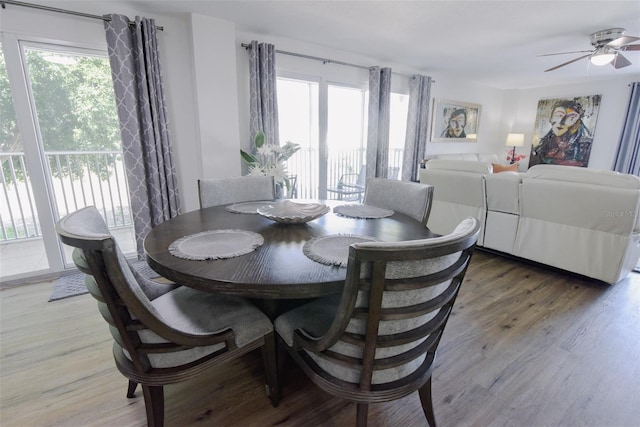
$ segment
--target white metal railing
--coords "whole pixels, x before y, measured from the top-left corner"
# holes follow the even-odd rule
[[[297,198],[312,199],[318,198],[319,184],[318,180],[319,158],[318,150],[314,148],[305,148],[300,150],[289,159],[287,163],[289,175],[297,175]],[[361,168],[365,164],[366,154],[366,148],[357,148],[348,150],[335,150],[329,149],[327,157],[327,188],[337,187],[341,176],[352,173],[358,174]],[[389,179],[399,179],[404,150],[399,148],[389,150]],[[328,193],[327,197],[338,197]]]
[[[122,155],[121,151],[86,151],[80,152],[66,151],[44,152],[49,166],[53,203],[58,218],[83,207],[93,205],[100,211],[110,228],[132,226],[132,220]],[[41,235],[32,187],[23,152],[0,153],[2,192],[0,196],[0,242],[37,237]]]
[[[96,206],[103,216],[110,228],[132,226],[132,220],[128,194],[129,194],[121,152],[117,151],[87,151],[83,152],[63,151],[45,152],[49,168],[54,206],[58,218],[83,207],[90,205]],[[20,151],[10,153],[0,153],[2,192],[0,196],[0,242],[39,237],[41,233],[38,223],[34,197],[24,156]],[[319,154],[317,149],[300,149],[288,162],[288,171],[290,175],[297,175],[297,198],[310,199],[318,198],[319,184]],[[329,150],[327,166],[327,187],[336,187],[341,176],[350,173],[358,173],[365,162],[366,152],[364,148],[345,150]],[[402,160],[403,149],[391,149],[389,157],[390,178],[397,178]]]

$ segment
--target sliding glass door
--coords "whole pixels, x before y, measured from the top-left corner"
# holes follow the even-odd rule
[[[314,80],[308,78],[278,77],[278,89],[279,129],[281,142],[290,141],[300,144],[303,148],[288,161],[288,173],[298,175],[298,198],[315,198],[340,197],[334,192],[327,192],[327,188],[338,188],[341,177],[353,177],[359,175],[366,158],[368,94],[367,85],[360,86],[328,82],[321,78]],[[388,178],[393,179],[400,179],[405,139],[408,105],[408,94],[391,93]]]
[[[134,251],[134,243],[127,185],[124,172],[118,122],[109,65],[105,52],[18,40],[8,35],[3,35],[3,62],[5,74],[0,76],[2,92],[1,144],[3,190],[0,200],[0,247],[3,259],[0,277],[5,280],[61,270],[70,265],[70,252],[58,243],[54,228],[55,221],[68,213],[89,205],[97,206],[126,253]]]

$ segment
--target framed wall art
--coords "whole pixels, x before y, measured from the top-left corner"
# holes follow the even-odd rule
[[[435,98],[434,102],[431,129],[431,142],[477,142],[477,137],[479,125],[481,109],[482,105],[443,99]]]
[[[538,164],[550,164],[586,167],[587,168],[601,100],[601,94],[568,98],[542,99],[538,103],[529,167]]]

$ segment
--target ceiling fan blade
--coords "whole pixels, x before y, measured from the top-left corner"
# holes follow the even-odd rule
[[[640,50],[640,44],[636,44],[638,45],[630,45],[621,47],[620,50],[629,51],[636,51]]]
[[[545,70],[545,72],[552,71],[562,67],[578,61],[584,58],[591,56],[590,54],[587,54],[574,59],[556,66],[549,69]]]
[[[615,47],[613,48],[618,48],[633,42],[640,40],[640,37],[626,36],[622,36],[606,44],[606,46]]]
[[[617,69],[625,67],[631,65],[631,62],[624,57],[620,52],[617,52],[615,57],[614,58],[611,62],[612,65]]]
[[[594,52],[594,50],[583,50],[579,51],[563,52],[558,53],[544,54],[537,55],[537,57],[553,56],[557,55],[561,55],[579,53]]]

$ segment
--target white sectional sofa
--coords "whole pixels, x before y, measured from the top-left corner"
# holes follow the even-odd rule
[[[434,186],[434,197],[428,227],[437,234],[449,233],[455,223],[470,215],[479,218],[484,225],[479,246],[545,264],[612,284],[626,277],[637,263],[640,256],[640,177],[613,172],[568,166],[536,165],[524,173],[512,172],[492,173],[491,162],[435,159],[427,162],[425,169],[420,170],[420,182]]]

